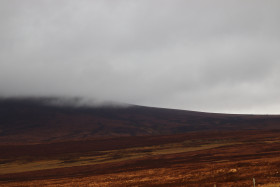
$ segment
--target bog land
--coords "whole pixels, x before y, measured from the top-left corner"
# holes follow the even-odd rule
[[[103,138],[91,140],[19,145],[0,145],[1,156],[0,161],[0,185],[5,186],[99,186],[215,186],[252,186],[252,179],[256,178],[256,185],[279,185],[280,179],[280,131],[233,131],[229,132],[218,132],[188,133],[173,135],[145,136],[112,138]]]

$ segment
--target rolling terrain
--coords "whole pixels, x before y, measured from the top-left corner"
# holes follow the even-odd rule
[[[53,98],[29,99],[1,99],[0,104],[0,186],[214,186],[252,186],[252,179],[255,178],[258,186],[279,186],[280,180],[280,116],[274,115],[241,115],[208,113],[137,106],[133,105],[122,105],[90,106],[67,104],[59,105],[53,103]]]
[[[89,106],[70,104],[59,105],[54,102],[59,103],[56,98],[40,98],[34,99],[30,98],[22,99],[0,99],[0,143],[31,143],[73,140],[79,140],[100,137],[141,136],[146,135],[152,135],[175,134],[189,132],[216,131],[253,130],[279,129],[280,116],[258,115],[236,115],[208,113],[189,111],[169,109],[147,107],[131,105],[119,105]]]

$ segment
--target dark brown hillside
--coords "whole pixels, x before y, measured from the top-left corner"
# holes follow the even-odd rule
[[[2,144],[9,143],[18,143],[47,142],[61,140],[86,139],[100,137],[125,136],[146,135],[176,134],[178,133],[208,131],[243,130],[280,129],[280,116],[236,115],[207,113],[188,111],[136,106],[112,106],[108,105],[100,107],[80,106],[75,106],[74,104],[58,105],[50,104],[53,98],[41,98],[37,99],[0,99],[0,141]]]

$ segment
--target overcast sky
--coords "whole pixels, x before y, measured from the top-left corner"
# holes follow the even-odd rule
[[[141,105],[211,112],[280,114],[280,0],[141,0],[0,0],[0,96],[77,96],[100,100],[108,100]]]

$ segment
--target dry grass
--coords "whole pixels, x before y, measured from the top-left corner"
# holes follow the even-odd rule
[[[77,178],[64,178],[58,179],[38,180],[22,182],[16,182],[4,183],[1,185],[8,187],[16,187],[20,186],[24,187],[35,186],[46,186],[50,187],[71,186],[78,186],[109,187],[113,186],[117,187],[134,186],[199,186],[201,187],[206,186],[213,186],[215,183],[218,186],[228,187],[251,186],[252,182],[251,178],[245,179],[239,179],[240,181],[217,182],[213,181],[205,181],[209,176],[218,175],[229,175],[240,172],[238,168],[236,172],[232,172],[231,169],[219,169],[210,171],[202,170],[198,170],[195,172],[187,172],[179,168],[163,168],[159,169],[151,169],[134,172],[124,172],[113,174],[107,174],[98,176],[94,176]],[[280,182],[279,183],[272,184],[256,185],[262,187],[279,187]],[[200,182],[196,181],[199,177]]]
[[[272,159],[255,159],[243,161],[216,163],[207,162],[205,163],[183,163],[175,165],[171,167],[146,169],[131,171],[112,173],[82,177],[66,177],[55,179],[49,179],[25,181],[13,182],[0,182],[0,186],[10,187],[23,186],[21,187],[34,186],[46,186],[50,187],[69,186],[114,186],[118,187],[125,186],[197,186],[212,186],[216,183],[218,187],[222,186],[227,187],[252,186],[252,178],[255,177],[257,182],[257,186],[264,187],[279,187],[279,183],[270,184],[270,181],[280,181],[279,177],[275,176],[276,169],[280,162],[280,158],[276,158]]]
[[[49,186],[53,187],[66,186],[136,186],[206,186],[213,187],[215,183],[218,187],[223,186],[227,187],[252,186],[252,178],[256,178],[256,185],[262,187],[279,187],[280,177],[280,144],[277,137],[266,136],[259,138],[260,134],[257,138],[251,138],[241,143],[235,140],[229,140],[227,136],[218,141],[213,139],[207,139],[196,141],[181,141],[181,142],[121,149],[95,152],[88,152],[81,154],[59,156],[41,160],[24,160],[24,158],[0,164],[0,186],[10,187],[13,186]],[[18,173],[24,171],[34,171],[32,172]],[[2,173],[11,173],[6,175]]]
[[[258,187],[280,187],[280,183],[268,183],[270,184],[259,185]]]
[[[103,151],[99,151],[100,155],[96,156],[84,156],[71,158],[71,157],[65,160],[60,160],[56,159],[52,160],[27,161],[21,160],[17,160],[14,162],[8,162],[0,165],[0,174],[5,174],[32,171],[48,169],[68,167],[88,165],[109,163],[141,158],[153,155],[172,154],[188,152],[202,150],[215,148],[227,145],[239,144],[239,142],[223,143],[202,144],[198,146],[193,147],[189,146],[186,142],[179,143],[167,144],[156,146],[148,146],[144,147],[132,148],[117,150]]]

